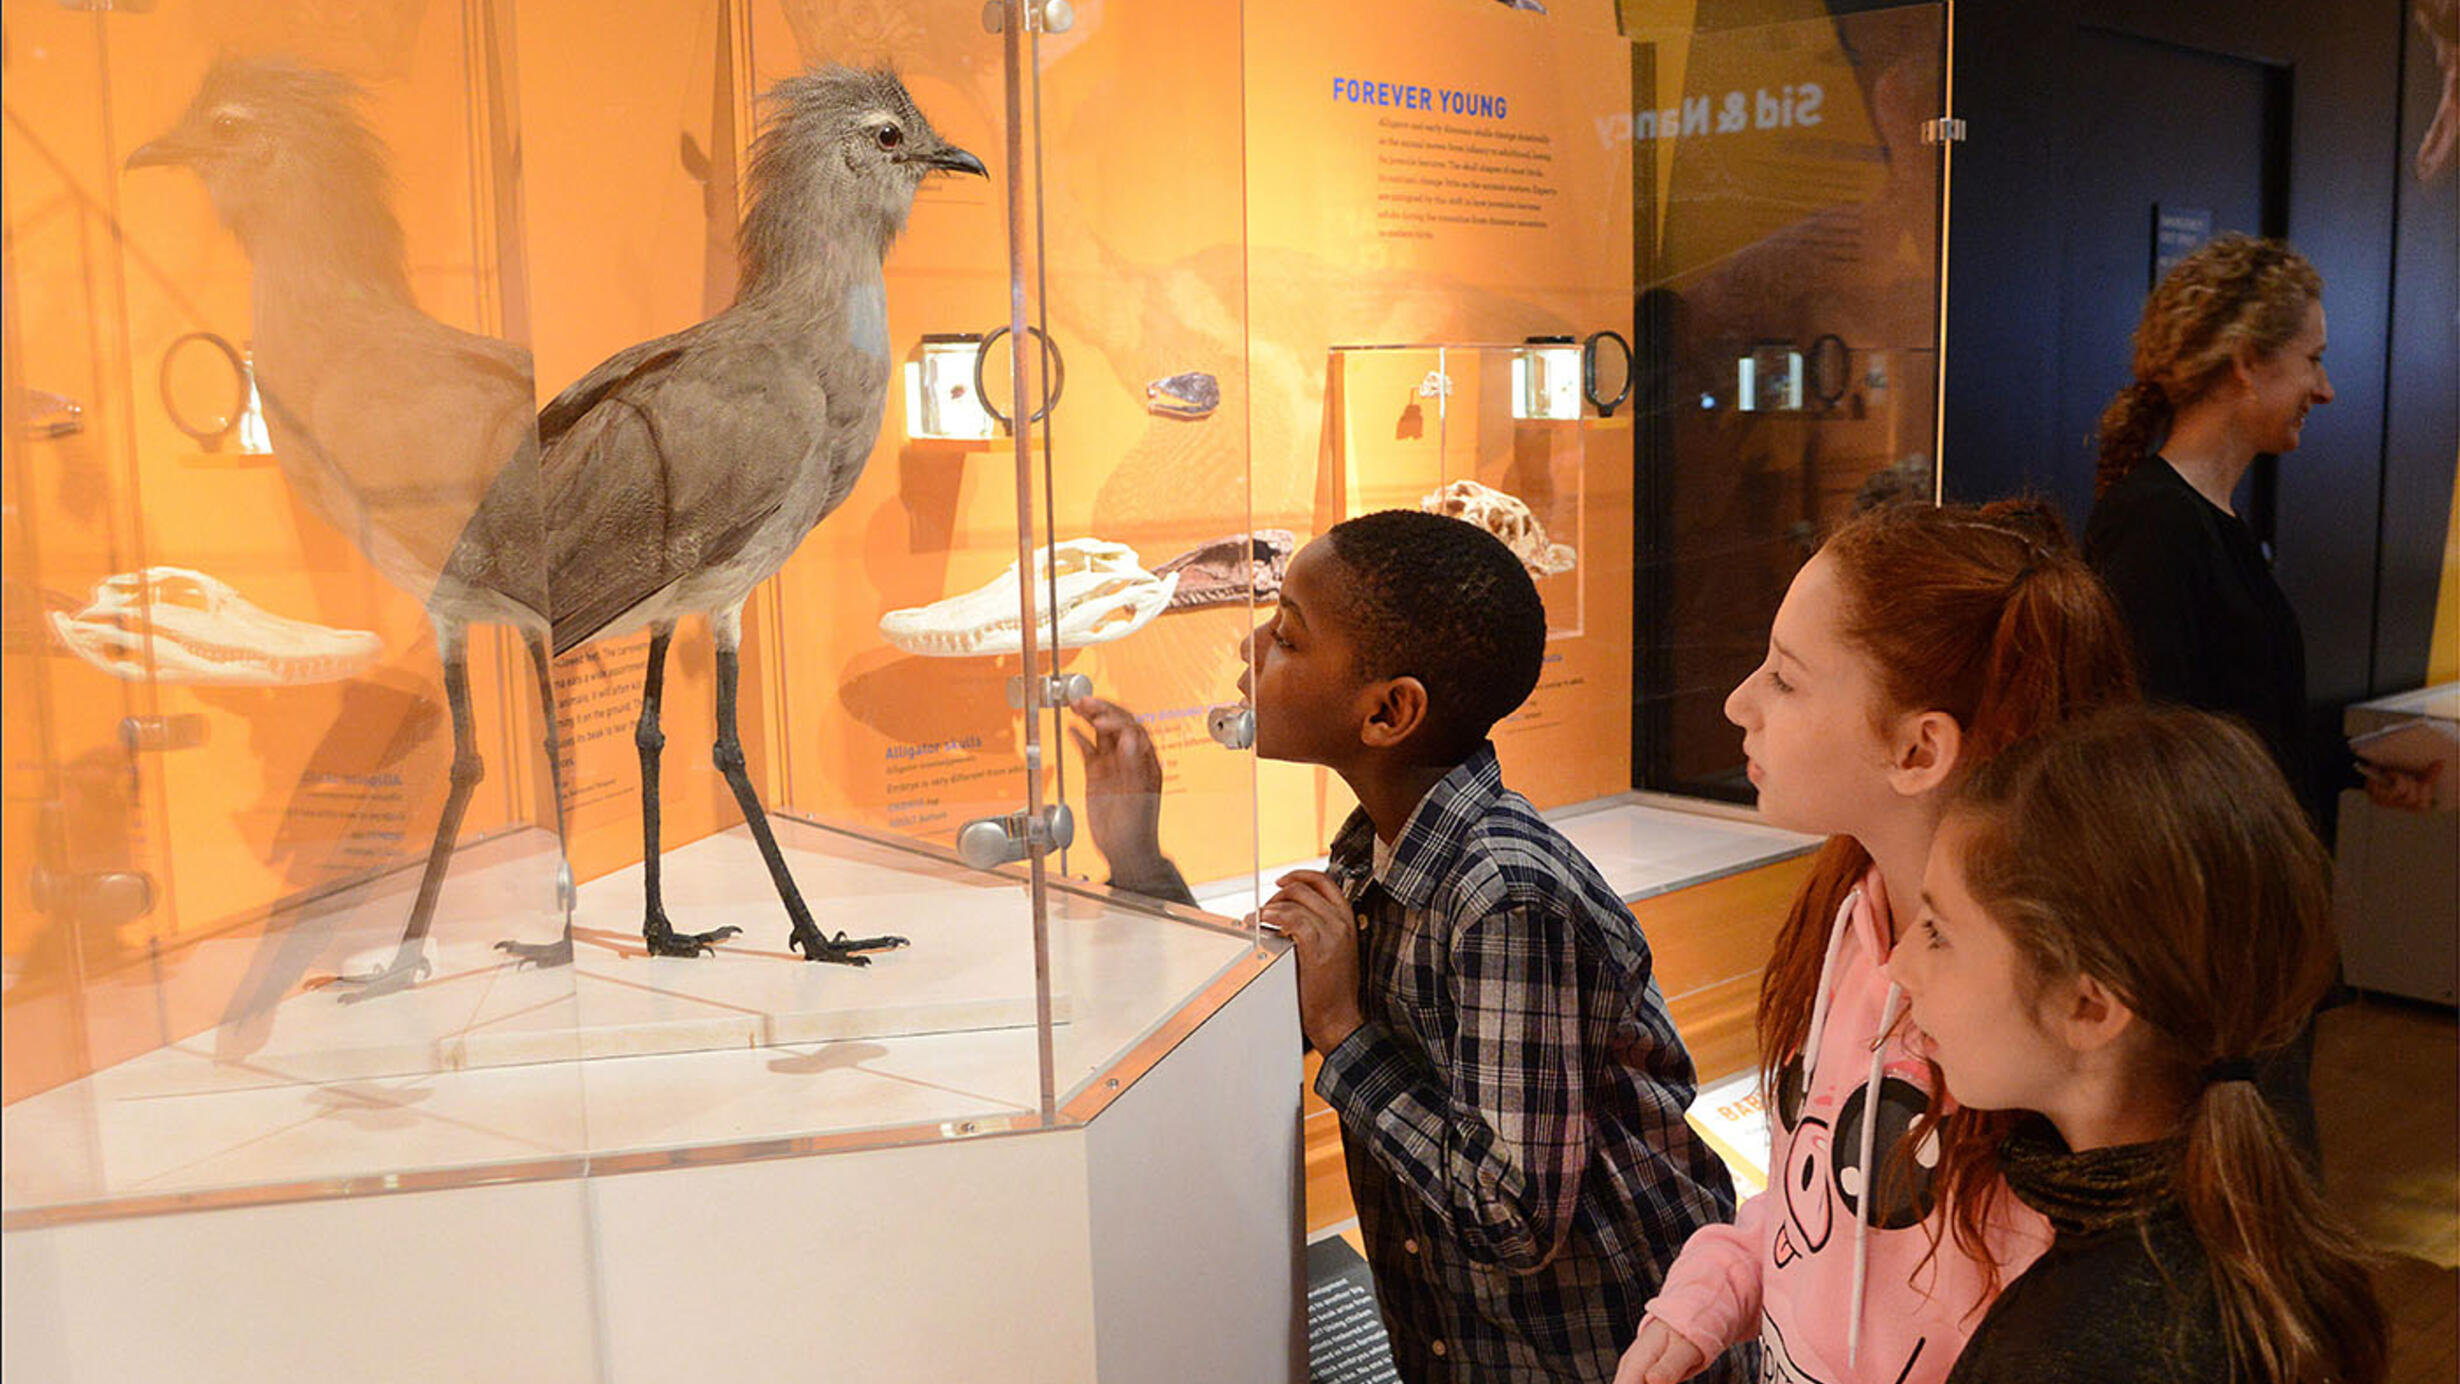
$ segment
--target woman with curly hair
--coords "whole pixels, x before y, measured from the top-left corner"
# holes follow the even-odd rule
[[[2085,555],[2106,581],[2131,627],[2145,696],[2238,717],[2256,731],[2312,816],[2320,794],[2305,738],[2306,659],[2299,623],[2258,540],[2232,506],[2232,494],[2258,454],[2294,451],[2309,410],[2335,397],[2323,363],[2326,335],[2320,276],[2308,261],[2281,242],[2224,234],[2177,264],[2151,293],[2134,337],[2133,379],[2101,417],[2097,501],[2085,533]]]

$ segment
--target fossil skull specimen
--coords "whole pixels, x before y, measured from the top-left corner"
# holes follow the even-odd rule
[[[1452,482],[1422,498],[1422,511],[1456,517],[1484,528],[1504,542],[1517,555],[1535,580],[1572,570],[1577,556],[1570,545],[1550,541],[1544,528],[1526,503],[1507,493],[1464,478]]]
[[[73,615],[55,611],[49,616],[54,632],[68,648],[94,667],[121,679],[231,686],[278,686],[330,682],[350,677],[372,664],[381,653],[381,642],[373,632],[332,628],[271,614],[243,598],[229,584],[202,572],[168,565],[107,577],[95,587],[94,600]]]
[[[1218,538],[1173,558],[1154,569],[1157,577],[1178,577],[1178,586],[1168,605],[1174,610],[1233,603],[1270,603],[1277,596],[1296,546],[1295,536],[1287,530],[1265,529]]]
[[[1068,648],[1110,642],[1140,629],[1169,604],[1179,580],[1177,573],[1160,578],[1142,568],[1137,553],[1122,544],[1081,537],[1036,550],[1033,579],[1042,642]],[[892,611],[880,617],[879,628],[890,644],[909,653],[935,657],[988,656],[1021,652],[1017,563],[979,589],[920,607]],[[1054,638],[1049,583],[1055,570],[1057,591],[1057,632]]]

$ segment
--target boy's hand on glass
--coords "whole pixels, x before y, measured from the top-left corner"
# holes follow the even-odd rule
[[[1153,873],[1161,858],[1158,835],[1163,769],[1150,737],[1132,713],[1109,701],[1089,696],[1071,702],[1071,710],[1087,724],[1091,736],[1071,725],[1069,733],[1079,750],[1085,775],[1084,802],[1086,826],[1115,876],[1143,878]]]
[[[1688,1340],[1653,1316],[1647,1316],[1634,1343],[1621,1359],[1613,1384],[1676,1384],[1697,1374],[1707,1362],[1701,1351]]]
[[[1300,1016],[1305,1037],[1320,1052],[1329,1053],[1364,1023],[1358,1002],[1359,974],[1357,927],[1352,907],[1329,875],[1315,870],[1299,870],[1279,878],[1277,892],[1262,906],[1260,917],[1290,939],[1297,953]]]

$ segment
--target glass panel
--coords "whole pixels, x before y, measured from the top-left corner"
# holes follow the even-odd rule
[[[1053,861],[1060,878],[1087,881],[1053,888],[1049,913],[1054,953],[1076,985],[1073,1018],[1057,1035],[1057,1079],[1065,1098],[1082,1094],[1130,1044],[1166,1021],[1230,968],[1250,963],[1255,936],[1154,907],[1205,900],[1236,916],[1256,876],[1254,758],[1213,738],[1216,707],[1236,718],[1243,645],[1304,525],[1250,511],[1250,402],[1239,6],[1197,5],[1078,7],[1064,30],[1028,33],[1035,78],[1024,105],[1036,197],[1028,230],[1041,253],[1029,283],[1029,314],[1065,358],[1065,391],[1047,423],[1034,503],[1042,537],[1115,563],[1104,583],[1060,590],[1061,638],[1040,672],[1083,680],[1102,707],[1044,714],[1045,793],[1075,810],[1079,840]]]
[[[435,8],[391,22],[234,10],[119,14],[12,6],[7,186],[9,339],[9,841],[7,1201],[11,1213],[68,1203],[286,1188],[349,1189],[357,1179],[570,1161],[585,1142],[574,1053],[572,970],[513,966],[495,944],[550,945],[559,935],[557,834],[540,672],[522,641],[546,636],[545,573],[506,37],[483,6]]]
[[[1749,800],[1738,730],[1723,718],[1725,694],[1762,659],[1765,632],[1793,575],[1836,519],[1887,496],[1935,494],[1941,151],[1924,143],[1923,123],[1941,112],[1944,6],[1751,4],[1714,7],[1622,0],[1633,57],[1633,112],[1609,116],[1610,133],[1631,139],[1655,227],[1644,239],[1636,329],[1644,361],[1637,404],[1640,477],[1637,784]]]

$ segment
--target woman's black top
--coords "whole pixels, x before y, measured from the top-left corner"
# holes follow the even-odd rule
[[[2307,745],[2305,649],[2299,622],[2254,535],[2241,519],[2207,500],[2164,459],[2155,455],[2111,488],[2095,506],[2085,532],[2084,553],[2110,590],[2133,634],[2139,678],[2147,698],[2239,717],[2263,740],[2311,816],[2322,804]]]
[[[2170,1142],[2070,1153],[2045,1120],[2028,1119],[2001,1149],[2002,1169],[2015,1196],[2050,1219],[2055,1237],[2050,1248],[2001,1292],[1959,1356],[1946,1384],[2226,1384],[2231,1368],[2205,1254],[2172,1193],[2179,1148]]]

